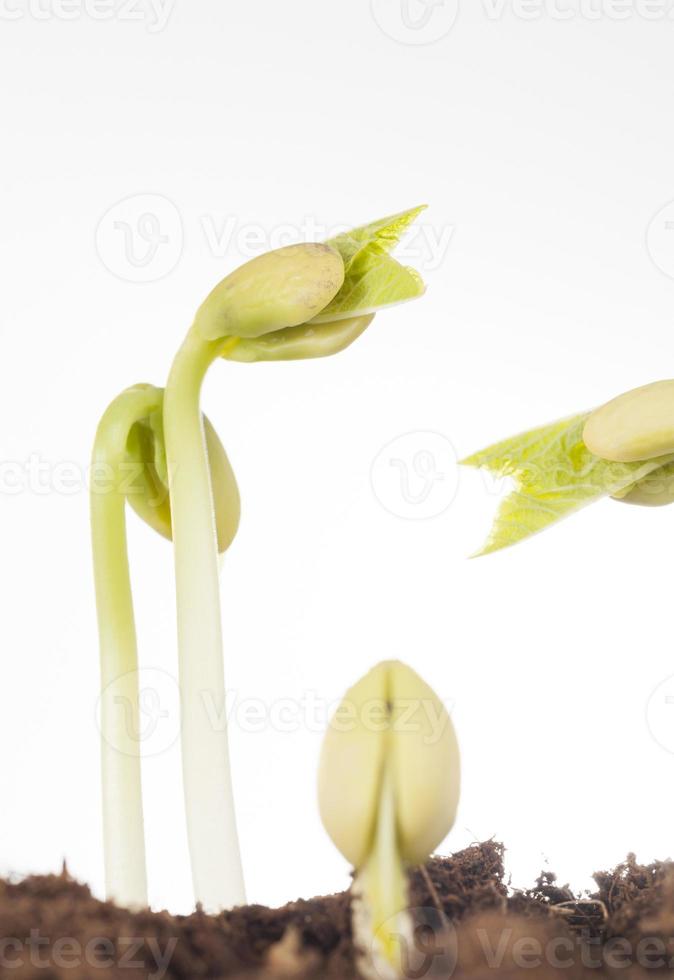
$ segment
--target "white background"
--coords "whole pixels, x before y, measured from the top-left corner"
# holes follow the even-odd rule
[[[321,829],[314,798],[321,729],[301,706],[285,732],[272,709],[281,701],[331,703],[378,659],[398,657],[412,664],[451,706],[462,746],[464,777],[460,815],[445,850],[494,835],[506,842],[515,882],[529,883],[546,862],[578,887],[633,848],[644,860],[673,853],[674,713],[661,687],[649,706],[662,746],[650,734],[646,710],[652,693],[673,671],[674,518],[669,510],[646,511],[603,502],[512,551],[468,562],[487,532],[498,497],[481,474],[457,469],[445,439],[459,457],[524,428],[590,407],[627,388],[673,374],[674,250],[661,209],[674,197],[672,105],[674,24],[668,4],[559,0],[559,5],[469,0],[406,7],[396,0],[217,2],[180,0],[158,12],[148,3],[0,0],[2,131],[0,234],[2,341],[0,415],[2,584],[0,872],[57,870],[64,856],[74,874],[102,890],[97,728],[97,644],[89,550],[86,467],[97,419],[116,392],[139,379],[161,384],[197,304],[219,277],[286,231],[296,240],[429,202],[407,256],[429,282],[425,298],[382,315],[348,353],[320,363],[213,366],[203,400],[230,452],[243,492],[243,523],[222,571],[227,680],[237,705],[263,702],[271,716],[260,732],[249,732],[235,713],[231,747],[249,899],[270,904],[346,886],[348,868]],[[176,747],[148,760],[145,777],[152,904],[185,911],[191,901]],[[130,533],[143,666],[175,672],[171,548],[133,518]],[[444,480],[431,481],[432,501],[414,508],[414,461],[430,451]],[[378,471],[410,476],[409,500],[391,479],[373,493],[371,469],[383,447],[409,432],[418,434],[386,450]],[[162,238],[151,259],[140,218],[153,212]]]

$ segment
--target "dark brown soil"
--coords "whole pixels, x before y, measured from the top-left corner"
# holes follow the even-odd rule
[[[406,974],[415,980],[505,980],[529,977],[536,980],[583,980],[621,977],[627,980],[674,974],[674,863],[640,866],[632,857],[613,871],[596,874],[596,892],[581,899],[557,884],[553,875],[545,873],[530,892],[511,891],[504,879],[503,846],[490,841],[445,858],[435,858],[411,876],[411,904],[418,924]],[[16,883],[0,882],[0,976],[22,980],[115,980],[190,980],[228,978],[232,980],[350,980],[357,977],[350,927],[349,894],[293,902],[279,910],[250,905],[212,918],[198,911],[186,918],[151,912],[136,914],[92,898],[88,888],[72,880],[65,871],[61,876],[35,877]]]

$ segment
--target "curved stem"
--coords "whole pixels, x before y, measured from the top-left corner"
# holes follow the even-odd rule
[[[101,749],[106,892],[108,897],[126,906],[143,907],[148,904],[140,761],[137,646],[128,561],[124,493],[120,468],[125,459],[128,434],[133,423],[150,409],[157,407],[156,390],[149,386],[127,391],[112,403],[102,418],[97,431],[92,458],[91,525],[96,599],[99,631],[101,682]]]
[[[204,342],[191,332],[176,356],[166,386],[164,398],[164,427],[168,466],[175,561],[179,661],[182,713],[182,758],[187,825],[195,895],[206,910],[215,911],[245,902],[245,895],[235,816],[228,747],[216,535],[212,490],[199,400],[202,381],[209,365],[222,349],[222,342]]]

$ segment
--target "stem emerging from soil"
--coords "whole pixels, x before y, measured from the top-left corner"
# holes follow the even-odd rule
[[[356,945],[362,950],[360,964],[361,973],[372,980],[393,980],[402,975],[406,975],[404,958],[411,945],[411,921],[408,911],[407,876],[399,853],[400,849],[397,838],[395,793],[390,765],[386,763],[382,777],[378,815],[371,854],[363,868],[357,873],[354,883],[353,928]]]
[[[148,904],[141,781],[137,646],[128,560],[125,512],[124,470],[129,432],[136,422],[158,408],[157,389],[147,386],[128,390],[111,404],[101,419],[95,439],[92,461],[94,477],[91,488],[91,527],[100,651],[101,687],[100,716],[106,894],[110,898],[128,907],[144,907]]]
[[[207,911],[216,911],[246,902],[233,798],[227,732],[216,533],[212,488],[200,404],[201,383],[209,366],[222,350],[222,341],[204,342],[191,330],[175,358],[164,393],[164,426],[170,486],[176,581],[179,664],[182,705],[182,758],[187,827],[195,896]]]

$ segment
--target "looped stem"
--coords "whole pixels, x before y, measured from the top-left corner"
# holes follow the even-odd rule
[[[128,435],[136,423],[161,407],[161,391],[151,386],[137,386],[123,392],[106,410],[98,427],[92,456],[91,509],[91,527],[100,650],[101,686],[100,716],[106,894],[110,898],[128,907],[145,907],[148,903],[140,761],[137,645],[128,560],[125,513],[126,483],[135,476],[127,451]]]

